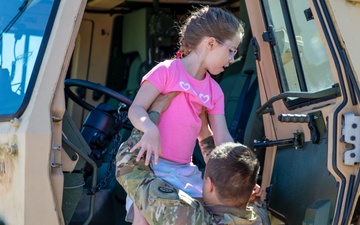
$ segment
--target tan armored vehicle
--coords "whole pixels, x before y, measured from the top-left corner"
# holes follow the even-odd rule
[[[141,78],[157,62],[174,56],[177,49],[177,33],[176,26],[193,7],[205,4],[224,8],[232,12],[245,23],[246,36],[239,50],[236,62],[216,78],[224,90],[227,122],[236,140],[252,147],[263,164],[258,183],[265,189],[262,198],[265,202],[273,224],[305,225],[344,224],[360,224],[359,186],[360,182],[360,91],[359,87],[360,61],[360,0],[218,0],[201,1],[179,0],[156,1],[116,0],[0,0],[0,216],[0,224],[15,225],[95,224],[99,225],[126,224],[124,220],[126,194],[114,178],[113,160],[119,144],[127,138],[132,127],[127,118],[127,109],[138,89]],[[196,148],[193,161],[202,169],[206,166]]]

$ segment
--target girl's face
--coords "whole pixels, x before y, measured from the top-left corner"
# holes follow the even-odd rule
[[[240,37],[241,36],[237,35],[232,38],[233,39],[227,40],[223,40],[225,41],[215,39],[214,37],[212,40],[212,45],[209,53],[207,57],[207,69],[211,75],[217,75],[224,71],[224,69],[234,62],[234,58],[237,51],[237,49],[240,43]]]

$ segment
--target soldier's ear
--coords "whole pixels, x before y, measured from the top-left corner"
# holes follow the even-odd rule
[[[206,191],[211,193],[215,191],[215,188],[214,183],[210,177],[209,176],[205,178],[204,181],[204,186],[206,189]]]

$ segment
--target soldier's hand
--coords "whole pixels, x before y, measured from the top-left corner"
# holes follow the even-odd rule
[[[251,195],[249,200],[250,202],[255,200],[256,197],[260,197],[262,193],[263,190],[262,189],[258,184],[256,184],[253,190],[252,195]]]
[[[207,116],[206,108],[204,107],[203,106],[201,114],[199,116],[200,120],[201,118],[202,124],[201,129],[198,138],[200,140],[202,140],[212,135],[213,135],[213,133],[209,125],[208,119]]]

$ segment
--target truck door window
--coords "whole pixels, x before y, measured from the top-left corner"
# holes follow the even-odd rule
[[[274,55],[277,62],[277,67],[280,84],[283,92],[291,91],[310,92],[315,92],[330,88],[334,85],[327,55],[317,27],[310,11],[308,1],[304,0],[264,0],[263,5],[266,16],[267,23],[275,39],[273,45]]]
[[[52,24],[51,13],[54,8],[56,0],[38,1],[28,0],[18,1],[0,0],[1,7],[0,12],[0,106],[0,120],[5,120],[11,117],[20,116],[26,105],[29,99],[35,82],[47,41],[50,32],[45,32],[47,28],[50,29]]]

